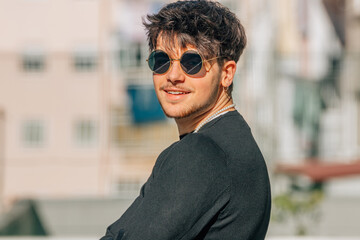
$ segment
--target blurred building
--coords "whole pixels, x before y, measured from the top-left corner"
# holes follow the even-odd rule
[[[275,115],[277,135],[277,157],[278,161],[297,164],[305,161],[322,162],[353,163],[359,160],[360,143],[359,138],[360,129],[358,108],[360,103],[358,98],[359,84],[358,80],[360,61],[358,41],[359,21],[359,1],[355,0],[342,1],[334,0],[305,1],[278,1],[278,7],[276,53],[276,77],[273,82],[277,88],[275,106],[277,110]],[[352,175],[331,179],[327,182],[328,192],[334,195],[351,195],[360,196],[360,177]]]
[[[5,174],[1,176],[2,194],[6,203],[17,198],[36,196],[62,196],[70,194],[88,195],[104,193],[104,179],[101,179],[102,164],[109,159],[109,130],[109,117],[108,113],[111,99],[109,88],[111,77],[106,69],[106,58],[104,53],[107,49],[109,18],[99,10],[102,6],[96,1],[25,1],[1,1],[1,33],[3,37],[0,41],[0,70],[1,74],[0,87],[0,104],[3,115],[4,152],[2,156],[2,167]]]

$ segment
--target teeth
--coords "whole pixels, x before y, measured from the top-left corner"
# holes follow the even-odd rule
[[[184,94],[184,92],[168,91],[169,94],[179,95],[180,94]]]

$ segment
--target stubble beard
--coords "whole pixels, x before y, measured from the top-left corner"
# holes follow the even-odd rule
[[[208,100],[203,104],[192,103],[192,105],[187,106],[180,112],[176,114],[169,114],[164,108],[161,103],[160,101],[161,106],[163,111],[167,117],[177,119],[182,119],[190,117],[195,115],[199,115],[205,112],[210,107],[215,104],[216,100],[218,99],[219,91],[219,87],[220,83],[218,82],[217,82],[215,87],[213,88],[210,96]]]

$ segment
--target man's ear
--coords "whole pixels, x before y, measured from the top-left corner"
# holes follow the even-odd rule
[[[226,61],[223,66],[222,68],[222,72],[221,85],[224,87],[228,87],[232,84],[233,80],[236,70],[237,66],[235,61],[231,60],[232,61]]]

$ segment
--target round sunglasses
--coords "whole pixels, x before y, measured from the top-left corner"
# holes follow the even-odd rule
[[[219,57],[212,58],[207,60],[203,60],[203,59],[199,53],[193,50],[189,50],[183,53],[180,59],[171,59],[167,53],[161,50],[154,50],[149,56],[147,60],[150,68],[154,73],[159,74],[164,74],[170,70],[173,61],[180,61],[181,69],[187,74],[191,76],[196,74],[200,72],[204,66],[204,62],[205,62],[219,58]]]

